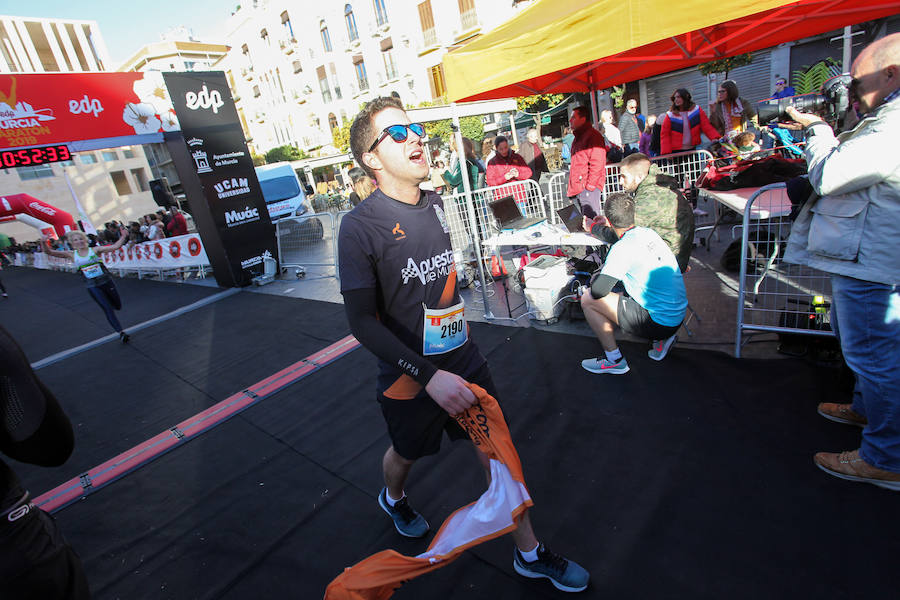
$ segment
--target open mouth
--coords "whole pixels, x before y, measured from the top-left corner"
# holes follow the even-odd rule
[[[425,164],[425,158],[424,153],[421,149],[417,149],[412,151],[409,155],[409,160],[416,164]]]

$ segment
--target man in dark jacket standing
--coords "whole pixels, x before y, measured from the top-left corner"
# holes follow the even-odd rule
[[[539,136],[536,128],[529,128],[527,132],[526,141],[521,145],[520,150],[521,155],[532,172],[530,178],[536,182],[540,182],[541,173],[549,172],[546,160],[541,149]]]
[[[643,131],[645,120],[643,116],[637,113],[637,101],[633,98],[626,101],[626,110],[619,116],[619,127],[625,156],[639,151],[639,143],[641,132]]]
[[[588,109],[582,105],[572,110],[570,122],[575,138],[571,148],[571,164],[567,192],[568,197],[575,200],[581,208],[583,215],[592,218],[601,214],[602,193],[605,182],[606,150],[603,135],[591,125],[588,119]]]

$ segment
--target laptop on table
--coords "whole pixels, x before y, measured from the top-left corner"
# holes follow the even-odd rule
[[[513,196],[506,196],[490,203],[490,208],[499,225],[501,231],[523,229],[545,221],[543,217],[527,217],[522,214]]]
[[[583,225],[583,216],[578,206],[574,204],[571,204],[556,210],[556,212],[562,224],[569,233],[575,233],[584,232]]]

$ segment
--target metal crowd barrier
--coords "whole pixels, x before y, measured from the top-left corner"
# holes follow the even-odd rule
[[[306,267],[330,267],[334,271],[325,276],[338,276],[336,215],[330,212],[321,212],[297,217],[285,217],[275,221],[278,252],[282,269],[295,268],[298,278],[304,276]]]
[[[742,236],[735,355],[739,358],[746,331],[785,333],[826,337],[835,336],[830,329],[831,275],[809,267],[784,262],[783,257],[791,226],[790,214],[785,210],[772,211],[766,220],[755,220],[753,206],[768,207],[788,205],[785,183],[763,186],[749,198],[743,215]]]
[[[676,178],[684,189],[690,188],[708,168],[710,160],[714,158],[712,154],[705,150],[695,150],[686,152],[675,153],[651,158],[651,162],[657,165],[661,171]],[[567,190],[568,172],[561,172],[553,175],[549,181],[549,190],[550,218],[552,222],[558,221],[556,211],[568,203]],[[603,193],[604,199],[608,194],[624,191],[621,185],[619,163],[606,164],[606,172]]]

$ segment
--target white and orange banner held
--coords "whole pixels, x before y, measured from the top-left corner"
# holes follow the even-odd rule
[[[478,386],[470,386],[480,402],[455,418],[468,433],[476,447],[490,456],[491,484],[476,502],[458,509],[445,520],[426,552],[414,557],[402,555],[392,549],[379,552],[348,568],[330,583],[325,592],[325,600],[386,600],[406,581],[449,564],[469,548],[512,531],[516,528],[518,517],[533,504],[526,487],[519,458],[510,438],[509,431],[496,400]]]
[[[153,269],[187,267],[209,265],[209,261],[199,234],[195,233],[136,244],[129,247],[124,246],[113,252],[103,253],[102,257],[107,267],[111,269],[140,268]]]

